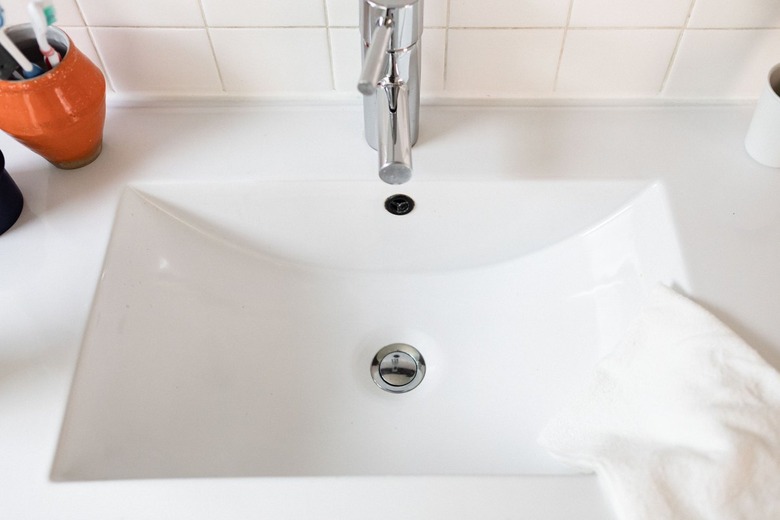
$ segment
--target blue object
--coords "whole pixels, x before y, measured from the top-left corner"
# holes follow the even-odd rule
[[[26,71],[23,69],[21,69],[22,74],[25,79],[35,78],[35,77],[39,76],[45,72],[43,68],[36,64],[32,62],[32,67],[33,67],[31,71]]]

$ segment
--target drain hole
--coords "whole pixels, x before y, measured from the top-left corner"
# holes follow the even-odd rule
[[[386,199],[385,203],[385,207],[387,211],[395,215],[405,215],[409,213],[414,209],[415,203],[411,197],[403,194],[396,194]]]

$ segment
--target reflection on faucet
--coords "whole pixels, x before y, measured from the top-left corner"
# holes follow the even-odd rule
[[[417,140],[419,124],[420,70],[420,39],[423,28],[423,0],[362,0],[360,4],[360,22],[363,41],[363,67],[357,88],[364,96],[364,117],[366,138],[370,146],[379,151],[379,177],[388,184],[401,184],[410,180],[412,171],[411,148]]]

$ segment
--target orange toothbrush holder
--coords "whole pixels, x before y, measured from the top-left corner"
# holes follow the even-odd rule
[[[61,169],[75,169],[89,164],[98,157],[102,149],[105,109],[106,83],[101,71],[76,47],[71,39],[59,28],[50,26],[47,33],[48,42],[63,56],[60,64],[35,78],[19,80],[0,80],[0,128],[8,134]],[[7,35],[29,59],[39,55],[34,32],[30,24],[10,26],[6,31]]]

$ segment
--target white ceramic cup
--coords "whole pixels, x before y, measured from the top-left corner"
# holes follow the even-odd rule
[[[745,139],[745,147],[750,156],[758,162],[767,166],[780,168],[780,63],[770,70],[767,82],[757,103],[753,117]]]

